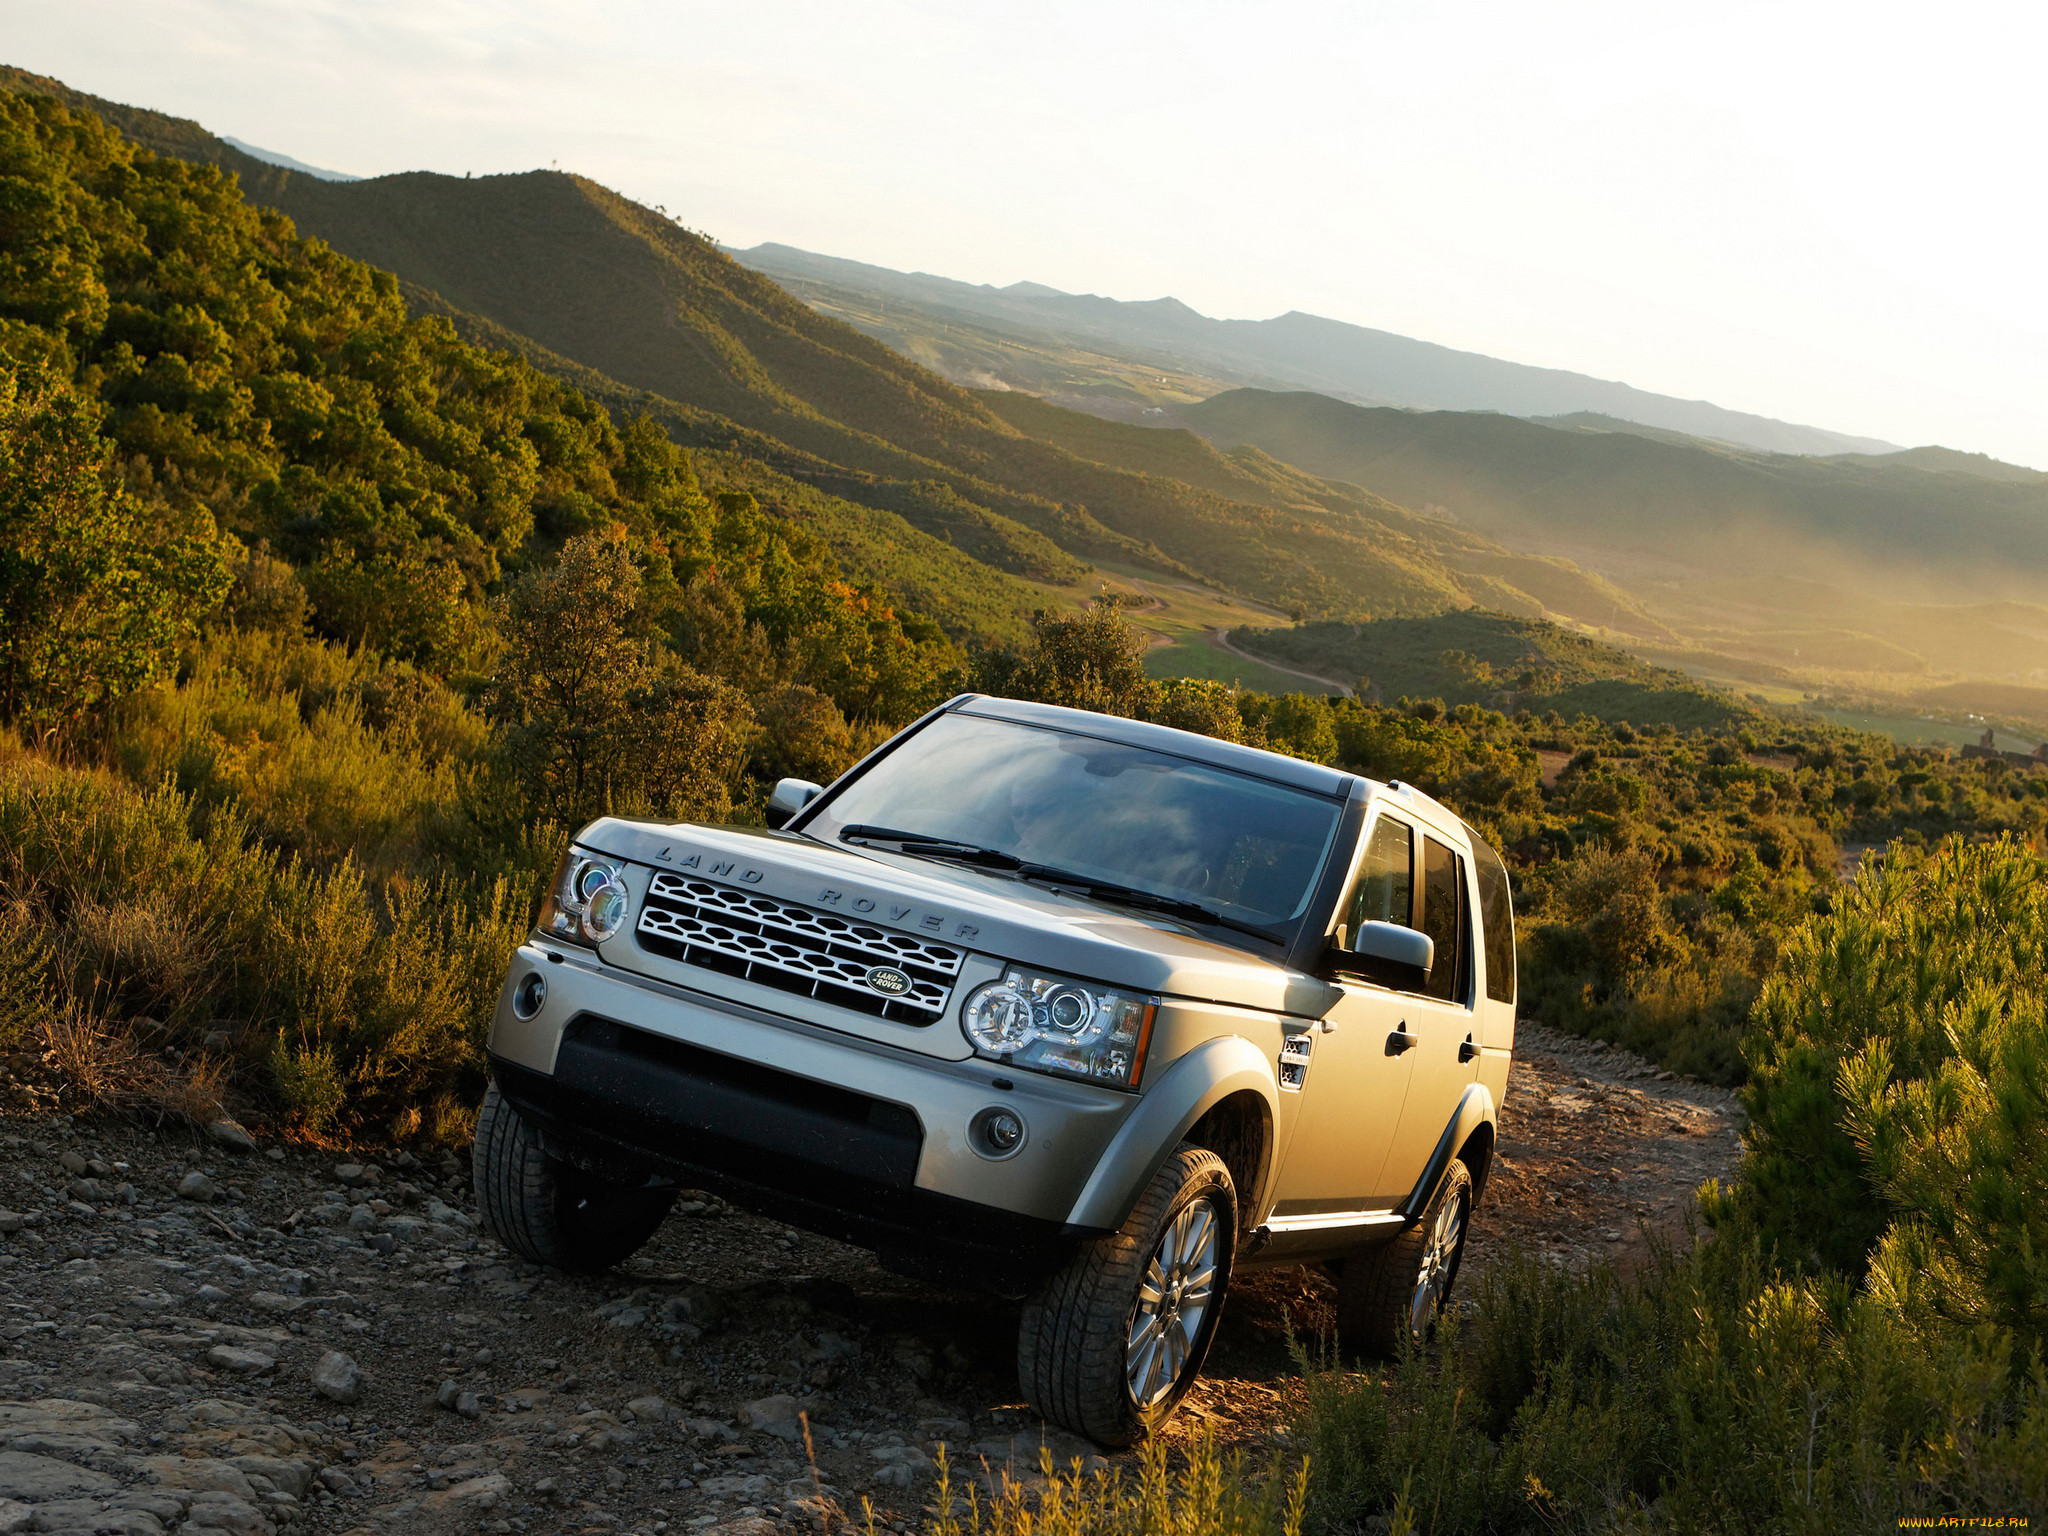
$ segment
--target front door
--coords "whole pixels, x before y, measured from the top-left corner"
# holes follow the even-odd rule
[[[1389,1054],[1389,1037],[1411,1010],[1411,998],[1364,981],[1346,977],[1335,983],[1342,996],[1306,1036],[1309,1047],[1295,1127],[1287,1151],[1275,1221],[1386,1207],[1384,1171],[1408,1095],[1415,1051]],[[1417,830],[1404,821],[1383,813],[1374,823],[1346,910],[1346,934],[1356,932],[1358,922],[1377,920],[1412,924]]]
[[[1477,1079],[1479,1059],[1474,991],[1473,905],[1466,860],[1459,852],[1425,833],[1420,840],[1421,868],[1417,924],[1434,942],[1436,955],[1424,992],[1407,996],[1407,1029],[1419,1039],[1407,1054],[1413,1065],[1399,1125],[1382,1170],[1381,1184],[1395,1202],[1405,1197],[1419,1180],[1466,1087]]]

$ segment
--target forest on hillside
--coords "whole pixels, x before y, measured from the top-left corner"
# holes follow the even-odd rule
[[[784,774],[826,780],[930,705],[968,688],[1130,715],[1421,786],[1458,810],[1510,860],[1521,921],[1523,1012],[1745,1090],[1756,1130],[1740,1188],[1707,1195],[1717,1240],[1629,1278],[1515,1270],[1477,1298],[1473,1342],[1409,1361],[1388,1385],[1314,1370],[1293,1445],[1312,1448],[1316,1517],[1332,1528],[1423,1507],[1442,1531],[1656,1524],[1675,1529],[1831,1528],[1893,1508],[2042,1507],[2048,1424],[2041,1374],[2048,1053],[2040,990],[2048,775],[1996,760],[1960,760],[1721,700],[1712,716],[1602,712],[1572,702],[1606,662],[1570,640],[1466,615],[1446,645],[1482,693],[1347,700],[1146,677],[1142,638],[1118,604],[1009,615],[1010,636],[977,634],[859,576],[788,491],[793,462],[744,434],[691,445],[667,419],[470,338],[383,273],[300,233],[215,166],[156,156],[52,97],[0,97],[0,931],[15,962],[0,980],[0,1048],[14,1105],[248,1119],[311,1145],[463,1143],[482,1082],[481,1037],[504,963],[567,836],[598,813],[756,822],[766,787]],[[1557,688],[1500,679],[1508,644],[1549,646]],[[1813,1470],[1802,1485],[1762,1474],[1797,1449]],[[964,517],[934,478],[918,516]],[[1882,846],[1853,884],[1842,864]]]

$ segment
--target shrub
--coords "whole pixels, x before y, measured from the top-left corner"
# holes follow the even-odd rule
[[[2021,1154],[2016,1136],[2048,1133],[2041,1097],[2042,1008],[2048,996],[2048,885],[2040,859],[2010,840],[1974,846],[1953,838],[1922,859],[1901,851],[1866,863],[1854,884],[1786,943],[1781,963],[1761,993],[1745,1048],[1752,1077],[1744,1098],[1751,1118],[1740,1202],[1759,1228],[1794,1254],[1858,1273],[1895,1211],[1911,1211],[1942,1245],[1986,1281],[1992,1253],[2024,1240],[2027,1223],[1999,1213],[2004,1203],[2041,1189],[2042,1164]],[[1976,1201],[1975,1211],[1925,1225],[1948,1196]],[[2035,1307],[2048,1299],[2034,1270]]]
[[[242,1042],[243,1065],[277,1111],[315,1133],[344,1129],[452,1091],[471,1099],[481,1084],[481,1043],[508,954],[530,920],[531,883],[500,878],[473,891],[444,880],[392,880],[379,891],[347,857],[324,872],[260,846],[231,805],[200,817],[192,800],[168,788],[144,794],[95,773],[17,755],[0,761],[0,908],[30,954],[44,956],[49,995],[31,1004],[0,988],[0,1004],[45,1030],[69,1020],[77,1042],[110,1039],[132,1057],[135,1020],[161,1020],[161,1042],[186,1046],[217,1027]]]
[[[110,482],[108,446],[96,436],[96,411],[52,374],[0,370],[0,720],[40,730],[67,727],[170,669],[178,641],[218,604],[230,582],[211,518],[200,512],[181,518],[145,508]]]

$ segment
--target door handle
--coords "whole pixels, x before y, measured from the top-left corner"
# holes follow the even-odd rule
[[[1385,1048],[1386,1055],[1390,1057],[1397,1056],[1413,1048],[1420,1043],[1419,1035],[1406,1032],[1404,1027],[1395,1030],[1388,1035]]]
[[[1466,1037],[1459,1047],[1458,1060],[1461,1065],[1469,1063],[1480,1055],[1480,1048],[1476,1046],[1470,1033]]]
[[[1326,1018],[1319,1021],[1319,1027],[1322,1033],[1326,1034],[1335,1032],[1338,1027],[1338,1021]]]

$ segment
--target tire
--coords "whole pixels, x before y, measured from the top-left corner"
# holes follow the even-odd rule
[[[1221,1316],[1237,1232],[1237,1202],[1230,1174],[1222,1159],[1206,1149],[1183,1145],[1159,1168],[1119,1232],[1090,1242],[1024,1306],[1017,1350],[1020,1384],[1027,1400],[1043,1417],[1109,1447],[1124,1447],[1142,1439],[1171,1413],[1198,1375]],[[1137,1336],[1149,1318],[1151,1349]],[[1134,1389],[1134,1370],[1144,1385]]]
[[[1464,1162],[1455,1160],[1422,1218],[1390,1243],[1345,1260],[1340,1271],[1336,1312],[1339,1341],[1346,1353],[1381,1359],[1395,1359],[1404,1347],[1422,1345],[1431,1337],[1457,1275],[1471,1216],[1473,1185]]]
[[[613,1266],[641,1248],[659,1227],[677,1198],[677,1190],[635,1188],[611,1182],[548,1156],[538,1130],[525,1121],[492,1083],[479,1111],[473,1150],[473,1178],[483,1225],[501,1243],[527,1260],[571,1273],[598,1273]]]

